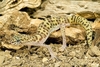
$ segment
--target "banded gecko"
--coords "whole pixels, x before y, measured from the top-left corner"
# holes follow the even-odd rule
[[[71,24],[78,24],[82,26],[86,30],[87,38],[87,43],[90,47],[92,43],[92,29],[90,23],[91,22],[86,19],[78,15],[74,15],[72,14],[70,15],[63,16],[57,17],[53,17],[45,19],[44,22],[41,23],[38,28],[36,34],[31,36],[32,35],[18,34],[14,35],[9,41],[8,43],[15,45],[20,45],[35,46],[40,46],[45,47],[49,50],[51,57],[52,58],[56,58],[56,56],[55,56],[53,51],[51,47],[49,45],[45,45],[44,43],[52,32],[59,29],[60,28],[62,34],[63,40],[63,45],[59,48],[63,51],[66,47],[66,42],[65,31],[65,27],[70,25]]]

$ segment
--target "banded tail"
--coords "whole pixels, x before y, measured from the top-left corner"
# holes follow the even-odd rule
[[[69,16],[68,15],[68,19],[71,24],[78,24],[82,26],[86,31],[87,39],[88,46],[91,46],[92,44],[92,27],[90,21],[89,21],[86,19],[78,15],[73,15],[73,14]]]

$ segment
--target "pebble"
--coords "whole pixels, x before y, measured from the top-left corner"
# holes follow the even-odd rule
[[[20,57],[15,57],[16,59],[20,59]]]
[[[73,51],[68,54],[72,57],[75,57],[76,54],[75,51]]]
[[[61,64],[60,60],[59,62],[56,62],[54,67],[59,67]]]
[[[95,63],[93,63],[92,62],[91,67],[99,67],[99,64]]]
[[[5,56],[0,56],[0,66],[1,66],[5,58]]]
[[[42,60],[42,62],[44,62],[48,61],[48,60],[45,56]]]

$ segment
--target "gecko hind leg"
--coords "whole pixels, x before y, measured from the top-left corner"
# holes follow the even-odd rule
[[[64,51],[66,47],[66,41],[65,30],[65,26],[62,25],[60,29],[61,29],[61,32],[63,40],[63,44],[59,49],[60,51]]]

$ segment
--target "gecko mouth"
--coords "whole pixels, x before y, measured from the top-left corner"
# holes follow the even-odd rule
[[[10,44],[2,42],[1,44],[3,48],[4,47],[9,49],[13,49],[17,50],[23,47],[23,45],[18,45]]]
[[[8,38],[4,38],[6,39],[1,42],[1,46],[6,48],[9,49],[13,49],[17,50],[23,47],[24,46],[19,44],[21,44],[19,39],[16,40],[16,41],[12,39]]]

